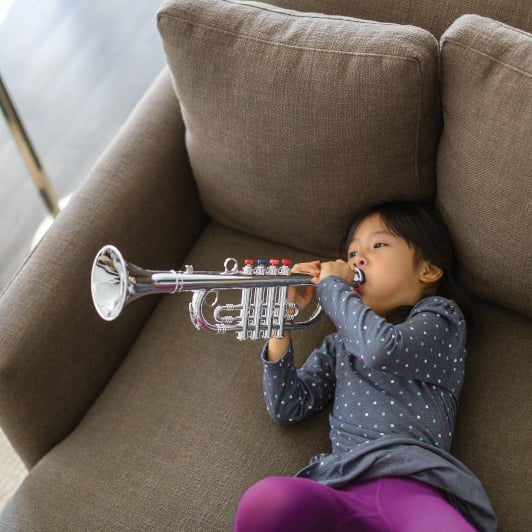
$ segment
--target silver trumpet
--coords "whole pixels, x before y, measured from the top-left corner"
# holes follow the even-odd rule
[[[145,295],[168,293],[193,292],[192,300],[189,305],[190,318],[195,328],[217,333],[235,332],[239,340],[251,339],[282,338],[285,330],[304,329],[313,325],[321,317],[322,309],[319,303],[306,321],[295,321],[301,313],[297,304],[289,301],[287,297],[289,287],[311,285],[312,275],[291,273],[291,261],[287,259],[266,261],[262,259],[256,261],[247,259],[241,271],[235,258],[226,258],[223,272],[195,271],[191,265],[186,265],[184,271],[169,270],[165,271],[147,270],[127,262],[116,247],[107,244],[98,252],[93,263],[91,277],[91,289],[93,302],[99,316],[108,322],[117,318],[125,305]],[[219,304],[219,290],[241,290],[240,304]],[[364,283],[364,273],[356,268],[354,286]],[[204,306],[211,306],[213,323],[204,316]],[[213,301],[206,301],[213,296]]]

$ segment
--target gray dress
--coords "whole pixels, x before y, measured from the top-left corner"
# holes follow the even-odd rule
[[[267,344],[263,352],[265,401],[269,414],[278,422],[299,422],[333,402],[330,418],[331,453],[316,456],[297,475],[337,487],[355,480],[366,480],[389,476],[413,477],[444,491],[452,502],[478,530],[496,531],[496,519],[489,500],[480,482],[469,469],[449,453],[457,410],[457,403],[464,379],[466,327],[463,315],[454,302],[441,297],[425,298],[416,304],[405,321],[394,325],[379,316],[362,303],[359,295],[340,277],[328,277],[317,285],[318,300],[337,328],[337,332],[326,337],[320,347],[312,352],[303,366],[296,371],[292,346],[276,363],[266,361]]]

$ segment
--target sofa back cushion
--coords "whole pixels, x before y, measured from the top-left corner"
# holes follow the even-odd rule
[[[420,28],[284,10],[264,4],[219,0],[174,0],[164,3],[158,15],[158,26],[187,129],[186,142],[192,167],[204,205],[214,219],[224,224],[277,242],[327,256],[336,255],[340,239],[355,211],[385,200],[428,200],[433,199],[436,145],[440,129],[437,83],[438,47],[434,37]]]
[[[532,201],[532,35],[486,18],[470,15],[459,18],[443,36],[441,57],[444,128],[438,157],[438,201],[453,233],[463,265],[465,283],[475,295],[532,315]]]
[[[304,11],[317,11],[330,14],[355,17],[377,21],[419,26],[429,31],[439,39],[443,33],[456,19],[465,14],[472,13],[495,19],[526,31],[532,31],[532,16],[530,0],[515,0],[510,3],[506,0],[448,0],[437,2],[433,0],[382,0],[376,1],[356,0],[269,0],[269,3],[282,7]]]

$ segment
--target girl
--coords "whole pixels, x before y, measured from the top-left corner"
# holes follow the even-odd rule
[[[489,501],[478,479],[449,452],[464,371],[466,328],[464,316],[456,302],[463,300],[454,276],[454,254],[448,230],[434,209],[417,204],[397,203],[375,207],[356,217],[346,239],[347,261],[297,264],[293,270],[313,275],[318,300],[337,328],[337,332],[325,338],[300,369],[296,371],[290,332],[283,339],[271,339],[263,349],[265,401],[271,417],[278,422],[297,423],[334,401],[330,417],[331,453],[319,455],[294,477],[273,477],[264,479],[247,490],[240,501],[235,524],[235,532],[320,531],[448,531],[496,530],[496,520]],[[300,293],[292,291],[291,298],[302,308],[311,300],[313,287]],[[365,283],[353,291],[353,270],[356,266],[365,273]]]

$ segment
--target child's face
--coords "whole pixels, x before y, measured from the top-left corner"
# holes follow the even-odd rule
[[[381,317],[388,315],[392,310],[404,306],[413,306],[424,296],[427,284],[423,271],[424,261],[420,264],[416,264],[414,248],[409,246],[403,238],[393,235],[386,227],[378,214],[365,218],[358,227],[348,248],[348,263],[351,268],[357,267],[364,271],[366,282],[357,291],[360,295],[363,302]]]

